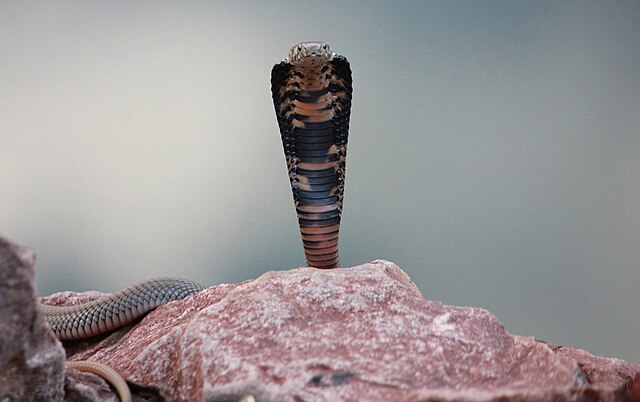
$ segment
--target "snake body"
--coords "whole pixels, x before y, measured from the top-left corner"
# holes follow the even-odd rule
[[[272,96],[287,164],[291,186],[307,263],[310,267],[331,268],[339,266],[338,240],[343,202],[348,133],[352,95],[352,81],[350,65],[345,56],[334,53],[325,42],[303,42],[291,48],[288,58],[273,67],[271,75]]]
[[[155,278],[136,284],[132,285],[109,296],[97,299],[88,303],[72,306],[58,306],[40,305],[40,310],[58,338],[62,340],[75,340],[87,338],[111,331],[127,324],[160,305],[192,295],[204,289],[202,285],[192,281],[175,278]]]

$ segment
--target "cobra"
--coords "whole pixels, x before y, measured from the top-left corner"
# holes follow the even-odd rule
[[[273,100],[289,172],[289,176],[307,263],[310,267],[331,268],[339,267],[338,240],[343,200],[347,143],[352,93],[351,70],[346,57],[334,53],[325,42],[303,42],[291,48],[287,58],[273,67],[271,80]],[[62,340],[80,340],[109,332],[128,324],[161,305],[193,295],[203,290],[204,286],[192,281],[175,278],[155,278],[131,286],[107,296],[88,303],[72,306],[57,306],[39,305],[40,311],[58,338]],[[71,361],[66,364],[73,368],[98,374],[114,385],[122,402],[131,402],[131,394],[124,379],[114,370],[98,362]]]
[[[271,77],[272,96],[283,145],[296,212],[308,266],[320,268],[333,268],[340,266],[338,246],[339,233],[343,202],[348,135],[352,95],[352,81],[350,65],[345,57],[336,53],[324,42],[303,42],[291,48],[288,58],[273,67]]]

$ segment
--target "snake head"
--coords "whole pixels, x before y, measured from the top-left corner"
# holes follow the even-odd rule
[[[287,61],[293,65],[313,65],[333,60],[334,54],[329,45],[321,41],[312,41],[310,42],[302,42],[294,46],[290,49]]]

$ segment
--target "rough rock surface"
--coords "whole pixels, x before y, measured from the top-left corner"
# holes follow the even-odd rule
[[[149,399],[173,401],[234,401],[247,394],[255,395],[257,401],[495,401],[591,401],[640,400],[640,366],[619,360],[596,357],[583,351],[550,345],[532,338],[510,335],[495,317],[484,309],[448,306],[438,302],[425,300],[408,276],[391,262],[375,261],[355,268],[327,270],[304,268],[266,273],[257,279],[234,285],[225,284],[212,287],[190,298],[162,306],[139,322],[109,335],[86,341],[65,344],[71,359],[89,359],[109,364],[125,376],[130,383],[143,385]],[[94,292],[79,298],[67,291],[44,299],[47,304],[67,304],[97,297]]]
[[[63,397],[65,351],[62,346],[44,324],[36,307],[36,296],[34,286],[34,271],[35,255],[30,249],[16,245],[0,236],[0,401],[38,401]]]

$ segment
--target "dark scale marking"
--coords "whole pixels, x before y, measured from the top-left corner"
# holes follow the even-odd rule
[[[325,198],[333,196],[333,195],[330,190],[328,191],[310,191],[299,189],[298,188],[298,193],[301,198],[312,198],[314,199]]]
[[[315,129],[308,127],[309,123],[305,123],[307,127],[302,128],[298,128],[292,133],[299,137],[313,137],[330,136],[335,135],[336,128],[331,127],[327,127],[323,129]]]
[[[333,168],[318,170],[313,170],[303,169],[298,167],[296,172],[300,175],[308,177],[321,177],[334,176],[335,178],[336,172],[334,168]]]
[[[307,198],[297,197],[296,202],[297,200],[300,204],[307,205],[328,205],[333,204],[338,202],[338,199],[336,195],[328,197],[319,199],[313,198]]]
[[[306,122],[305,124],[305,128],[312,129],[334,129],[332,125],[332,121],[330,120],[326,120],[328,121],[320,122]]]
[[[303,163],[307,161],[302,157],[319,157],[318,161],[323,161],[326,157],[327,151],[327,147],[319,147],[317,150],[312,147],[307,148],[297,147],[298,151],[297,153]]]
[[[327,94],[329,92],[329,88],[323,88],[325,89],[317,90],[303,90],[302,92],[305,96],[310,97],[318,98],[323,95]]]
[[[317,177],[305,177],[307,183],[313,186],[320,186],[324,185],[329,184],[335,185],[338,182],[337,177],[333,176]]]
[[[325,219],[311,219],[299,218],[299,224],[304,226],[311,227],[321,227],[330,226],[335,224],[340,223],[340,219],[339,215],[334,217]]]
[[[337,161],[338,159],[338,155],[336,154],[330,154],[326,156],[319,156],[321,157],[313,156],[308,156],[303,153],[305,152],[300,152],[298,156],[301,162],[310,163],[321,163],[327,161]]]
[[[308,103],[316,103],[319,99],[319,97],[315,96],[309,96],[298,93],[298,95],[297,93],[294,99],[295,99],[301,102]]]
[[[293,115],[296,120],[303,121],[309,119],[309,116],[300,114],[298,113],[294,113],[294,115]]]
[[[325,136],[323,137],[298,137],[297,140],[298,146],[303,147],[323,147],[327,149],[331,147],[331,145],[335,144],[333,136]]]

